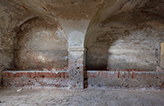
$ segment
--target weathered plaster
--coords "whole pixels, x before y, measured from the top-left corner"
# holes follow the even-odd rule
[[[144,70],[155,70],[156,66],[159,67],[160,61],[159,59],[160,55],[160,50],[159,43],[163,41],[163,4],[162,0],[89,0],[35,0],[31,1],[27,0],[19,0],[15,1],[7,0],[1,0],[0,3],[0,43],[1,47],[0,54],[0,64],[3,68],[0,70],[14,69],[14,64],[18,70],[19,69],[25,70],[29,69],[50,70],[56,71],[63,70],[68,70],[70,83],[69,88],[83,88],[85,62],[92,69],[96,69],[100,68],[105,69],[119,69],[134,68]],[[29,22],[30,19],[36,18],[37,17],[42,20]],[[85,61],[85,51],[87,51],[87,57]]]
[[[58,26],[58,24],[54,22],[53,24],[45,21],[46,20],[36,17],[27,21],[23,24],[20,27],[20,29],[16,36],[14,47],[14,59],[15,69],[19,70],[22,69],[26,70],[31,69],[41,69],[46,68],[49,70],[55,69],[56,70],[61,68],[63,70],[65,66],[67,66],[68,62],[67,64],[67,43],[66,36],[60,26]]]
[[[69,67],[68,67],[70,82],[70,88],[73,89],[83,89],[84,87],[84,52],[85,52],[84,48],[69,48]]]
[[[164,80],[164,73],[162,72],[142,72],[130,71],[132,72],[124,71],[102,71],[97,70],[93,71],[88,71],[87,74],[87,83],[86,83],[89,88],[142,88],[155,89],[153,88],[160,89],[162,86],[162,84]]]
[[[109,18],[100,23],[96,26],[92,26],[92,27],[88,29],[85,43],[87,50],[87,68],[90,69],[99,69],[108,70],[112,69],[114,70],[135,69],[151,71],[155,71],[157,66],[158,68],[160,65],[160,43],[164,41],[163,30],[163,21],[161,16],[157,18],[155,14],[151,12],[147,12],[144,7],[140,7],[140,8],[134,10],[130,12],[123,13],[119,13],[109,17]]]

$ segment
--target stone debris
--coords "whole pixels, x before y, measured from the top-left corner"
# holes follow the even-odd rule
[[[23,90],[23,88],[19,89],[16,91],[19,92]]]

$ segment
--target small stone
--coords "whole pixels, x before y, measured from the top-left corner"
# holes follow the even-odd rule
[[[23,90],[22,88],[20,89],[18,89],[17,92],[19,92]]]

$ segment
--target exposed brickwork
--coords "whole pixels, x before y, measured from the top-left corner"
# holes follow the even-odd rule
[[[145,71],[141,72],[137,71],[87,71],[87,78],[86,76],[88,87],[132,87],[141,87],[148,88],[153,87],[164,88],[164,72],[151,72]],[[64,72],[41,71],[5,71],[7,72],[3,72],[3,85],[6,86],[22,87],[25,86],[43,86],[62,87],[69,87],[70,85],[70,80],[68,72],[64,71]]]
[[[164,84],[161,82],[164,82],[164,72],[158,72],[142,71],[143,72],[137,71],[87,71],[87,80],[88,87],[118,87],[116,86],[123,87],[151,87],[164,88],[163,86]]]
[[[6,71],[8,72],[3,72],[3,86],[14,86],[19,87],[31,85],[36,86],[45,86],[62,87],[68,87],[69,85],[69,79],[68,72],[53,72],[51,71],[52,72],[47,71],[49,72],[45,72],[41,71],[43,72],[35,71],[37,72],[33,71],[32,72],[28,71],[30,72],[18,71],[19,72],[15,71]]]

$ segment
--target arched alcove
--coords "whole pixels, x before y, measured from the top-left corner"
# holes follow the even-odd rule
[[[32,70],[30,69],[37,70],[45,70],[43,69],[50,70],[66,70],[66,68],[68,63],[67,56],[68,58],[67,47],[67,40],[66,36],[61,28],[58,23],[53,20],[43,18],[39,17],[35,17],[33,18],[28,20],[21,25],[19,31],[16,36],[15,38],[14,47],[14,57],[15,69],[18,70]]]
[[[86,69],[93,70],[133,70],[131,69],[138,70],[152,71],[156,70],[156,67],[160,66],[160,43],[164,41],[164,30],[163,32],[164,26],[164,22],[162,14],[160,14],[160,10],[154,11],[154,7],[159,6],[159,4],[155,2],[156,3],[152,6],[153,1],[148,3],[147,3],[137,8],[136,7],[131,9],[131,11],[127,11],[125,12],[119,9],[115,12],[117,13],[109,14],[111,15],[107,18],[101,21],[102,17],[104,17],[100,15],[108,16],[104,14],[106,13],[101,13],[102,11],[98,12],[99,14],[91,21],[90,25],[86,34],[85,45],[86,50],[87,48],[86,59]],[[130,4],[126,2],[126,7],[130,6],[132,4]],[[99,23],[95,24],[95,20],[99,20]],[[126,9],[121,7],[121,9],[126,10]],[[114,10],[114,5],[113,8]]]

